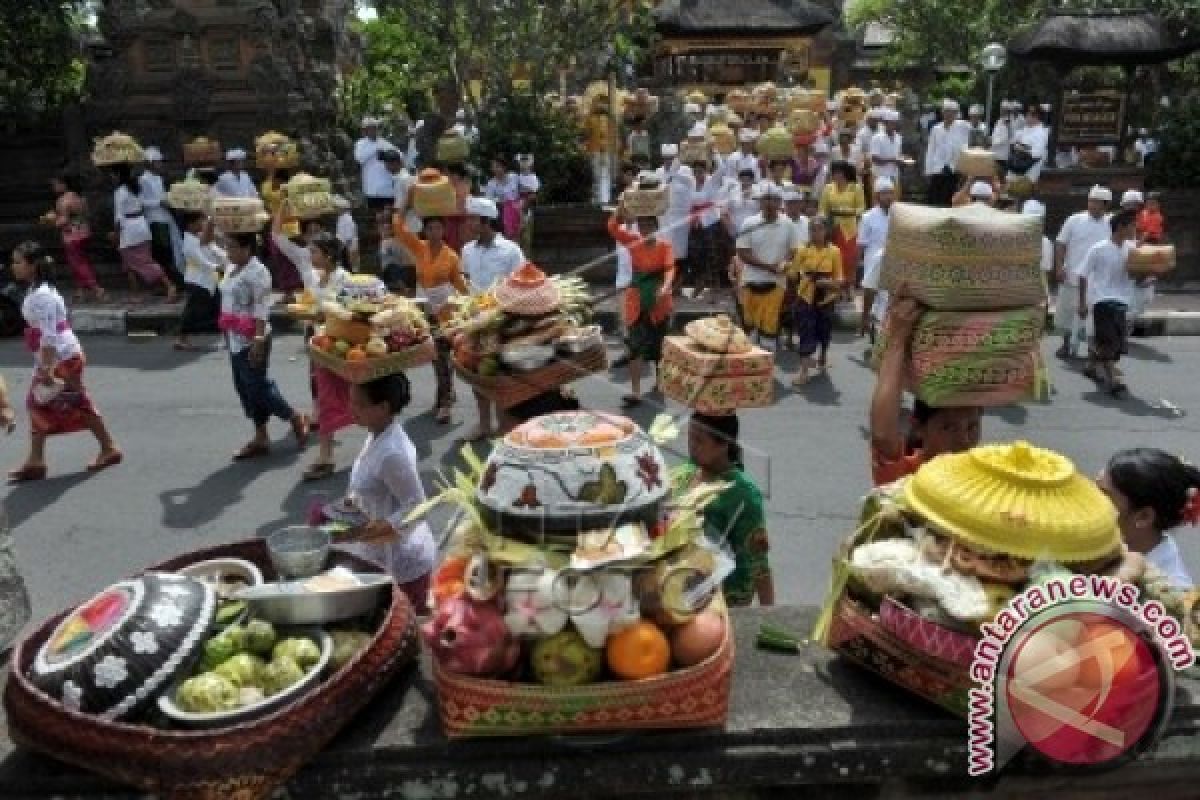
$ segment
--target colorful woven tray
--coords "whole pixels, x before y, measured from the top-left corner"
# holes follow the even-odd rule
[[[600,373],[608,369],[607,351],[602,345],[569,357],[560,357],[550,364],[540,369],[518,374],[509,374],[486,377],[467,370],[454,361],[454,367],[458,376],[489,398],[503,411],[543,393],[573,382],[586,375]]]
[[[348,361],[309,346],[309,357],[315,365],[325,368],[352,383],[366,383],[384,376],[401,372],[431,363],[436,358],[436,345],[430,336],[408,349],[380,357],[367,359],[363,361]]]
[[[15,648],[4,698],[10,737],[19,745],[171,800],[256,800],[267,797],[313,757],[417,654],[416,619],[404,593],[394,586],[390,606],[381,614],[373,641],[348,664],[297,701],[268,716],[227,728],[198,731],[179,731],[134,724],[112,723],[72,711],[33,686],[24,675],[38,650],[64,615],[60,614],[45,622]],[[196,562],[216,558],[241,558],[255,563],[269,581],[276,578],[263,540],[253,540],[197,551],[150,568],[172,571]],[[338,562],[353,569],[377,571],[376,567],[347,554],[338,554]]]
[[[734,645],[730,625],[726,625],[726,636],[718,652],[699,665],[641,681],[611,681],[579,687],[551,687],[475,678],[446,672],[434,662],[433,673],[438,692],[440,713],[445,734],[451,738],[517,736],[548,734],[619,732],[646,729],[675,729],[721,727],[726,720],[732,684]]]

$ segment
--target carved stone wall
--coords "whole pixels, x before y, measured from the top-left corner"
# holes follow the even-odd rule
[[[131,133],[144,144],[155,144],[163,151],[170,176],[182,173],[182,144],[201,134],[217,139],[225,149],[240,147],[252,151],[254,137],[268,130],[279,130],[301,142],[302,167],[344,185],[347,177],[343,166],[349,143],[336,134],[334,98],[339,60],[344,63],[357,44],[346,26],[354,0],[107,0],[97,20],[102,39],[92,46],[86,93],[85,122],[89,136],[101,136],[115,129]],[[77,167],[87,167],[88,152],[72,153]],[[100,192],[95,199],[101,206],[106,201]]]

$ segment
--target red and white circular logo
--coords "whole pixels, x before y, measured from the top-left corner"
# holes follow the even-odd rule
[[[1157,648],[1127,620],[1108,611],[1065,611],[1034,620],[1013,642],[1000,681],[998,696],[1007,706],[1013,724],[1026,743],[1046,758],[1064,765],[1099,766],[1116,760],[1133,751],[1152,734],[1156,721],[1161,721],[1169,693],[1170,670],[1163,663]]]

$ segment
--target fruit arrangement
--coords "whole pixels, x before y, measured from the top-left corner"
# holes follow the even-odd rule
[[[453,342],[455,362],[462,370],[485,377],[493,377],[508,372],[528,371],[552,362],[559,342],[572,342],[587,338],[584,324],[590,316],[590,298],[583,280],[573,277],[548,277],[534,265],[528,263],[491,291],[479,295],[452,301],[456,310],[443,327]],[[591,344],[603,347],[597,331],[593,333]]]
[[[441,694],[443,720],[450,735],[505,735],[537,732],[712,725],[723,719],[731,660],[729,621],[718,586],[733,567],[732,557],[702,534],[701,511],[722,487],[704,486],[667,498],[659,492],[657,444],[678,434],[665,418],[652,426],[653,441],[628,419],[578,412],[537,417],[514,430],[505,440],[527,454],[541,453],[541,471],[560,478],[563,489],[579,500],[545,498],[546,536],[508,524],[514,519],[495,512],[497,494],[484,497],[507,474],[537,471],[498,449],[484,464],[467,448],[462,452],[468,469],[455,472],[455,482],[414,512],[414,519],[445,502],[464,512],[446,557],[431,579],[432,616],[421,631],[433,656]],[[676,680],[713,682],[707,706],[696,718],[662,712],[651,701],[659,691],[669,695]],[[621,464],[629,448],[643,454],[629,459],[634,473],[627,475],[620,466],[591,485],[572,472],[588,472],[586,452],[605,453]],[[483,720],[492,701],[515,714],[494,725]],[[538,484],[531,482],[512,504],[540,505]],[[619,709],[653,708],[637,716]],[[562,721],[546,719],[558,708]],[[630,508],[618,510],[617,494]]]
[[[180,709],[193,713],[212,713],[257,705],[266,698],[284,691],[304,678],[321,660],[321,649],[314,639],[303,637],[279,638],[270,622],[254,619],[244,626],[232,625],[205,641],[199,666],[195,674],[180,684],[174,692],[174,701]]]
[[[310,355],[321,365],[342,373],[344,367],[370,367],[367,371],[352,369],[342,376],[357,382],[431,361],[435,352],[428,321],[421,307],[410,299],[388,293],[379,279],[372,276],[354,275],[349,278],[336,299],[296,309],[312,308],[325,319],[309,342]]]

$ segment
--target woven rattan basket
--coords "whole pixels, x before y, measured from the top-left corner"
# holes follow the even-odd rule
[[[500,375],[487,377],[468,371],[455,362],[455,369],[459,377],[489,398],[502,410],[510,408],[545,392],[570,383],[584,376],[605,371],[608,367],[607,352],[604,347],[596,347],[574,356],[559,359],[540,369],[516,375]]]
[[[735,651],[730,625],[726,623],[724,640],[715,655],[697,665],[640,681],[610,681],[577,687],[556,687],[478,678],[446,672],[434,660],[433,670],[444,732],[451,738],[515,736],[546,734],[579,734],[654,729],[720,728],[727,719]]]
[[[372,642],[339,671],[297,701],[265,717],[225,728],[199,731],[179,731],[134,724],[114,723],[70,710],[35,687],[24,675],[39,649],[65,614],[60,614],[42,624],[15,648],[4,698],[10,736],[17,744],[170,800],[260,800],[285,782],[313,757],[404,667],[413,661],[417,652],[416,623],[412,608],[403,592],[394,586],[390,606],[380,614]],[[255,563],[269,581],[276,578],[263,540],[252,540],[195,551],[150,569],[176,570],[195,562],[217,558],[241,558]],[[338,554],[338,562],[353,569],[376,572],[378,568],[348,554]]]
[[[309,355],[314,365],[325,368],[352,383],[366,383],[388,375],[406,371],[432,362],[436,356],[436,346],[432,338],[428,337],[419,343],[405,350],[374,358],[369,358],[363,361],[348,361],[309,346]]]

